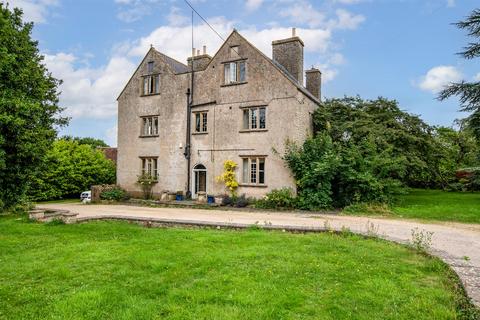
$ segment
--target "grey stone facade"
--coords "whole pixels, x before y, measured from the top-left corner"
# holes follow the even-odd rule
[[[152,189],[156,198],[164,191],[191,191],[195,197],[199,182],[207,193],[213,195],[225,193],[224,185],[216,179],[223,171],[224,160],[233,160],[238,164],[236,175],[240,185],[237,193],[258,198],[273,189],[289,187],[295,190],[295,182],[281,157],[287,141],[301,142],[312,133],[311,113],[320,104],[315,92],[310,93],[289,72],[288,61],[274,61],[263,54],[234,30],[212,59],[205,53],[189,58],[194,65],[193,95],[191,105],[191,114],[188,116],[188,93],[191,89],[191,73],[188,67],[151,48],[118,98],[118,152],[117,183],[133,194],[139,194],[141,189],[136,182],[144,166],[143,159],[157,158],[158,183]],[[158,75],[158,92],[144,95],[145,81],[152,75]],[[146,136],[142,126],[146,119],[158,119],[158,130]],[[187,116],[191,121],[190,168],[184,154],[187,142]],[[235,68],[237,80],[230,83],[225,79],[225,68]],[[293,63],[297,65],[300,60],[303,80],[303,42],[301,56]],[[198,127],[197,118],[202,122]]]

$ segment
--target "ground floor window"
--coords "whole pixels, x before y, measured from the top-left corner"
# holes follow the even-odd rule
[[[156,157],[143,157],[142,159],[141,157],[142,167],[142,175],[144,175],[149,176],[154,178],[158,178],[158,168],[157,166],[158,162],[158,158]]]
[[[242,182],[246,184],[265,184],[265,157],[245,157],[242,161],[242,171],[243,173],[242,178]]]

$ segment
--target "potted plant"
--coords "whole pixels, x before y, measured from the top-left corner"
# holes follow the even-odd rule
[[[168,192],[168,201],[175,201],[176,199],[176,192]]]
[[[152,199],[152,191],[153,187],[158,181],[156,177],[145,173],[139,176],[138,175],[137,183],[141,186],[144,197],[144,199],[149,200],[147,199]]]
[[[225,195],[216,195],[214,198],[214,202],[217,204],[222,205],[223,200],[224,196]]]
[[[164,190],[161,194],[160,200],[163,201],[168,201],[168,190]]]
[[[184,199],[183,191],[177,191],[176,194],[176,201],[183,201]]]

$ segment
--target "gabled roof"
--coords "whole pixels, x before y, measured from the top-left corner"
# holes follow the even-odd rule
[[[158,54],[174,73],[177,74],[188,72],[189,70],[188,66],[162,53],[157,50],[152,46],[138,65],[136,69],[125,85],[120,93],[117,98],[117,100],[118,100],[125,90],[132,79],[144,62],[147,57],[150,53],[152,51],[156,54]]]
[[[236,30],[234,29],[230,36],[235,33],[239,36],[262,56],[274,66],[278,70],[301,92],[305,95],[311,100],[320,106],[321,102],[318,98],[313,95],[296,79],[279,63],[272,59],[267,56],[256,47],[252,44]]]
[[[160,52],[154,49],[158,55],[162,56],[162,57],[167,64],[171,67],[176,74],[180,73],[184,73],[189,71],[190,70],[187,65],[184,64]]]
[[[234,34],[236,34],[244,40],[248,44],[253,48],[263,57],[268,61],[282,74],[301,92],[307,97],[315,103],[319,105],[322,104],[320,100],[312,94],[296,79],[279,63],[272,59],[267,56],[251,43],[244,37],[235,29],[234,29],[219,49],[215,54],[208,64],[207,67],[213,62],[215,57],[219,52],[223,46],[229,39]],[[116,100],[121,96],[127,86],[142,64],[145,59],[152,50],[162,58],[172,70],[175,74],[179,74],[189,72],[190,68],[186,65],[158,51],[152,47],[147,53],[119,95]]]

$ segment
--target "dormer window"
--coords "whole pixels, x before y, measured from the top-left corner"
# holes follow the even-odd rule
[[[147,63],[147,73],[151,74],[152,73],[153,73],[154,66],[154,62],[152,61],[151,61]]]
[[[159,76],[157,73],[156,75],[152,75],[144,76],[143,79],[143,95],[147,95],[158,94],[159,92],[159,87],[160,85],[159,80]]]
[[[244,61],[238,61],[234,62],[229,62],[224,64],[224,66],[225,84],[229,84],[242,83],[246,81],[246,62]]]

